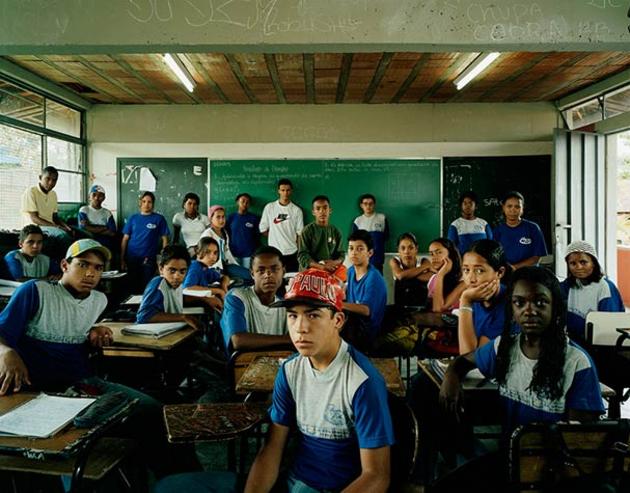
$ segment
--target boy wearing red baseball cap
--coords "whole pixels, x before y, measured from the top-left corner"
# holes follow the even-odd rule
[[[245,492],[268,492],[277,481],[283,452],[291,427],[297,426],[299,444],[287,478],[288,491],[314,492],[323,490],[383,492],[387,490],[390,474],[390,447],[394,442],[392,423],[388,408],[386,386],[381,376],[366,357],[342,340],[339,334],[345,322],[342,306],[343,293],[336,280],[326,272],[316,269],[307,269],[296,276],[284,299],[270,306],[286,307],[288,327],[292,342],[300,353],[283,363],[276,378],[270,415],[272,423],[266,443],[261,449],[250,471]]]

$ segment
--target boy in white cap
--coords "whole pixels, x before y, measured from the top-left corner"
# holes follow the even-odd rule
[[[94,184],[89,191],[89,204],[81,207],[78,212],[78,222],[79,228],[88,232],[99,242],[111,249],[115,244],[115,240],[117,229],[113,216],[110,210],[102,206],[102,204],[106,197],[104,188],[100,185]]]

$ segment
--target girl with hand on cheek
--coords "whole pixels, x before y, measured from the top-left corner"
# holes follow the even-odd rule
[[[466,287],[465,283],[461,280],[461,258],[453,242],[445,238],[437,238],[430,243],[429,248],[429,252],[431,256],[431,266],[436,273],[432,276],[428,282],[428,296],[432,301],[432,312],[448,312],[458,307],[460,296]]]

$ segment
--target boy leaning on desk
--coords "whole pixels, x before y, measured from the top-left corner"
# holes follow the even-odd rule
[[[144,394],[122,385],[105,381],[93,375],[88,360],[89,351],[86,341],[93,347],[102,347],[112,344],[112,331],[106,326],[94,325],[107,305],[106,295],[95,290],[107,263],[111,258],[111,252],[95,240],[82,239],[72,243],[61,262],[62,276],[59,281],[33,280],[26,282],[16,290],[5,309],[0,314],[0,395],[19,391],[24,387],[47,391],[62,391],[71,387],[83,394],[99,395],[120,391],[130,398],[139,400],[134,413],[132,428],[149,456],[147,460],[158,475],[169,469],[162,466],[168,464],[161,412],[161,403]]]

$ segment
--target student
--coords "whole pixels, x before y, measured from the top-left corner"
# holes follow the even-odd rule
[[[15,291],[8,305],[0,314],[0,396],[26,388],[50,392],[62,392],[72,386],[74,393],[97,395],[121,391],[130,398],[139,400],[128,426],[140,440],[147,461],[164,473],[167,469],[171,472],[176,457],[169,457],[162,417],[162,405],[154,399],[131,388],[95,377],[90,362],[89,347],[101,347],[111,345],[113,341],[112,331],[108,327],[95,324],[106,307],[107,301],[105,294],[94,290],[112,254],[94,239],[81,239],[71,245],[61,263],[63,274],[59,281],[30,280]]]
[[[216,267],[220,268],[225,274],[231,278],[235,278],[250,283],[252,279],[249,271],[239,265],[231,251],[229,235],[225,227],[226,223],[225,208],[220,205],[214,205],[209,208],[208,214],[210,221],[210,226],[202,233],[201,238],[210,237],[216,240],[219,246],[219,253],[220,257]]]
[[[44,240],[44,236],[40,227],[32,224],[26,226],[20,231],[19,240],[19,249],[8,252],[4,258],[10,279],[17,281],[23,281],[34,278],[39,279],[45,278],[56,279],[60,278],[60,273],[59,266],[46,255],[41,252]]]
[[[428,298],[431,298],[432,311],[437,313],[450,311],[459,307],[459,298],[466,286],[464,281],[462,281],[461,264],[461,258],[453,242],[445,238],[437,238],[430,243],[429,248],[431,267],[436,272],[429,280],[427,285],[428,289]]]
[[[505,317],[505,305],[507,301],[505,294],[506,289],[504,285],[510,270],[502,246],[494,240],[480,240],[473,243],[464,256],[462,263],[462,271],[466,287],[460,296],[458,326],[459,354],[466,354],[486,344],[499,335],[503,329]]]
[[[346,300],[343,305],[344,310],[349,314],[342,333],[344,340],[358,349],[365,351],[371,348],[381,328],[387,301],[387,294],[385,282],[382,276],[375,266],[370,263],[370,258],[373,254],[372,236],[366,231],[361,229],[353,232],[349,238],[348,255],[352,265],[348,271],[348,280],[346,294]]]
[[[236,198],[236,202],[238,210],[229,215],[227,221],[227,226],[231,239],[231,248],[237,262],[246,269],[250,269],[251,263],[251,257],[258,245],[259,227],[260,218],[248,211],[252,198],[248,193],[240,193]]]
[[[217,263],[219,259],[219,246],[214,238],[206,237],[200,239],[196,248],[197,254],[197,259],[192,261],[187,272],[186,277],[183,283],[183,287],[189,289],[200,289],[205,290],[210,289],[213,295],[219,298],[223,302],[228,289],[230,280],[228,276],[223,275],[220,269],[214,267]],[[217,282],[221,286],[214,286]]]
[[[228,354],[235,350],[256,350],[270,346],[287,345],[291,342],[287,334],[286,314],[284,309],[276,309],[269,306],[278,299],[277,294],[282,284],[284,272],[283,257],[280,251],[274,247],[264,246],[257,249],[253,257],[251,270],[254,281],[254,286],[231,289],[225,299],[224,311],[220,323],[226,350]]]
[[[121,243],[121,270],[128,271],[132,286],[132,292],[137,293],[143,291],[147,284],[154,276],[156,269],[156,259],[159,249],[164,247],[168,244],[169,230],[165,217],[153,211],[156,196],[151,192],[145,191],[140,198],[139,205],[140,212],[135,214],[128,218],[123,228],[123,237]]]
[[[191,258],[195,258],[195,248],[203,232],[211,225],[208,216],[199,212],[200,199],[197,194],[190,192],[184,196],[182,204],[183,211],[175,214],[172,219],[173,231],[173,244],[179,243],[181,233],[181,240],[187,248]]]
[[[524,196],[516,191],[511,191],[506,194],[501,202],[503,213],[506,221],[496,226],[493,232],[494,239],[502,245],[505,251],[506,257],[513,270],[524,266],[537,265],[541,257],[547,255],[547,250],[542,232],[537,224],[522,218],[524,207]]]
[[[559,284],[553,273],[538,267],[526,267],[515,271],[507,296],[508,303],[503,333],[494,342],[457,358],[447,371],[440,392],[440,398],[448,411],[455,414],[461,407],[461,380],[471,369],[478,367],[487,378],[496,378],[505,413],[506,430],[510,431],[519,425],[533,422],[584,421],[596,420],[604,411],[597,372],[586,352],[565,336],[566,307]],[[512,321],[520,327],[520,333],[514,335],[511,325]]]
[[[302,210],[290,200],[293,190],[292,182],[288,179],[284,178],[279,180],[277,189],[279,200],[265,204],[259,226],[261,234],[268,236],[268,244],[275,247],[282,252],[284,264],[287,272],[297,272],[299,269],[297,256],[298,246],[298,237],[304,227]]]
[[[586,316],[590,311],[625,312],[625,307],[618,290],[614,283],[605,277],[598,260],[596,252],[592,245],[584,241],[575,241],[568,245],[565,257],[568,269],[568,277],[560,284],[568,306],[567,327],[569,337],[580,344],[585,343],[585,334]]]
[[[159,276],[154,277],[148,284],[144,292],[141,304],[137,313],[136,323],[184,322],[200,330],[201,326],[196,318],[183,313],[183,307],[184,299],[182,286],[190,261],[187,249],[181,245],[167,245],[159,255]]]
[[[329,273],[334,273],[342,265],[344,258],[344,252],[341,244],[342,238],[340,231],[334,226],[328,223],[332,212],[328,196],[318,195],[312,200],[312,212],[316,222],[308,224],[301,233],[299,239],[298,258],[301,269],[313,268],[323,270]]]
[[[353,231],[361,229],[369,232],[372,237],[374,248],[374,254],[370,257],[370,261],[382,274],[385,254],[385,243],[389,236],[389,228],[386,216],[375,211],[376,199],[373,194],[363,194],[359,199],[359,206],[363,213],[354,220],[352,227]]]
[[[89,204],[81,207],[78,212],[78,224],[79,228],[89,233],[92,237],[111,250],[115,245],[115,239],[117,231],[113,216],[110,210],[101,206],[106,197],[104,188],[100,185],[93,185],[89,191]]]
[[[390,266],[394,279],[394,303],[398,306],[422,306],[426,303],[427,297],[427,282],[435,272],[432,270],[431,263],[426,259],[418,259],[418,245],[416,237],[413,233],[407,232],[400,235],[397,240],[397,245],[398,255],[390,259]]]
[[[597,420],[604,411],[596,370],[586,353],[565,336],[566,308],[558,282],[552,273],[542,268],[530,266],[516,270],[506,296],[508,303],[502,334],[491,343],[456,358],[447,370],[439,392],[440,406],[435,405],[435,385],[431,382],[425,387],[415,386],[410,396],[413,408],[418,412],[424,449],[422,453],[425,468],[431,468],[431,447],[437,447],[445,457],[455,453],[468,459],[475,457],[474,467],[463,467],[460,471],[471,471],[465,476],[460,473],[457,484],[465,484],[470,491],[506,491],[506,451],[504,447],[495,452],[486,452],[475,442],[469,420],[461,416],[465,410],[470,415],[471,409],[464,409],[461,382],[470,370],[478,368],[485,377],[497,379],[499,386],[499,401],[505,439],[509,436],[516,426],[534,422],[585,421]],[[481,413],[493,412],[488,403],[488,397],[484,397],[477,407]],[[512,325],[520,326],[520,333],[513,333]],[[425,481],[431,479],[431,473],[425,470]],[[470,391],[466,403],[475,398]]]
[[[336,280],[321,270],[309,269],[297,275],[284,300],[273,305],[286,307],[290,336],[299,354],[282,364],[276,378],[270,412],[271,422],[269,434],[249,473],[245,492],[269,492],[278,480],[281,459],[291,429],[297,429],[299,445],[293,459],[286,481],[289,492],[308,491],[357,491],[386,492],[389,483],[390,467],[390,446],[394,443],[393,428],[387,405],[386,387],[381,376],[366,357],[340,338],[339,333],[343,325],[342,294]]]
[[[60,258],[73,241],[73,231],[58,215],[58,202],[56,193],[53,189],[56,185],[59,175],[57,169],[52,166],[47,166],[41,171],[38,184],[25,190],[21,199],[21,209],[24,219],[24,225],[33,224],[40,226],[47,237],[47,243],[50,242],[51,255],[55,258]]]
[[[472,191],[462,193],[458,202],[462,215],[450,224],[447,235],[448,239],[454,243],[462,256],[465,253],[473,242],[482,239],[493,239],[492,231],[488,223],[484,220],[475,216],[476,206],[478,202],[477,194]]]

